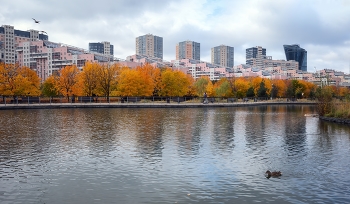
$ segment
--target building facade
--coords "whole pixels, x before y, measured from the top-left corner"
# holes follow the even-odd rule
[[[201,60],[200,59],[200,43],[199,43],[192,41],[182,41],[184,42],[179,42],[176,46],[176,60],[187,59]]]
[[[154,57],[158,58],[163,59],[163,38],[161,37],[150,34],[145,34],[147,35],[140,36],[136,38],[136,55],[140,55],[145,56]]]
[[[283,45],[287,61],[292,60],[294,60],[298,62],[299,64],[299,70],[305,71],[306,73],[307,69],[307,51],[296,44],[292,44],[294,45]]]
[[[50,42],[50,41],[37,40],[35,41],[25,41],[20,43],[16,49],[18,56],[17,62],[18,62],[20,66],[25,66],[35,71],[42,81],[46,80],[48,77],[66,66],[73,65],[77,66],[81,71],[86,62],[92,62],[109,63],[110,57],[103,54],[97,53],[91,53],[84,49],[59,43]]]
[[[263,60],[263,68],[280,67],[288,69],[291,69],[298,70],[299,63],[296,61],[292,60],[288,61],[282,60],[273,60],[268,58],[268,59]]]
[[[198,60],[190,59],[182,59],[180,60],[173,60],[172,63],[172,67],[173,69],[181,71],[192,76],[194,79],[198,79],[205,76],[212,80],[216,81],[222,79],[220,78],[225,78],[232,77],[233,75],[232,69],[225,67]]]
[[[222,45],[219,46],[211,48],[211,62],[212,64],[216,64],[225,67],[231,67],[231,69],[234,65],[234,47],[233,47]]]
[[[16,63],[17,58],[17,54],[16,49],[19,44],[19,43],[23,42],[41,40],[48,40],[48,36],[42,33],[44,33],[43,31],[31,30],[26,31],[18,30],[14,29],[14,26],[8,25],[2,25],[0,28],[0,62],[3,62],[7,64],[12,64]]]
[[[114,46],[109,43],[111,42],[104,41],[103,42],[93,43],[89,43],[89,50],[90,52],[94,52],[101,53],[101,54],[113,56],[114,54]]]
[[[262,46],[258,46],[254,47],[248,48],[246,50],[246,64],[249,65],[256,67],[262,67],[263,65],[263,60],[267,58],[266,55],[266,49],[261,47]]]

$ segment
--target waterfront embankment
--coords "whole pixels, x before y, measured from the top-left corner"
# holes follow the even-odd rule
[[[176,102],[170,103],[160,103],[156,102],[152,103],[144,103],[140,102],[132,103],[50,103],[20,104],[0,104],[0,110],[25,109],[54,109],[77,108],[196,108],[219,107],[241,107],[250,106],[273,105],[313,105],[317,103],[313,102],[280,102],[282,101],[274,102],[267,102],[264,101],[260,102],[245,102],[223,103],[210,103],[206,104],[200,103],[189,103],[185,102],[177,103]]]

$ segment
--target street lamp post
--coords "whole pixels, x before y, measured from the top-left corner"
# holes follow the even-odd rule
[[[271,93],[271,101],[273,99],[274,85],[275,84],[272,84]]]

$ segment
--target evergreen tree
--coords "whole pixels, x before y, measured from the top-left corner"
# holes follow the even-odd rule
[[[249,87],[249,90],[248,88],[246,96],[249,97],[254,97],[255,96],[254,89],[253,87]]]
[[[267,92],[265,85],[266,84],[262,81],[260,84],[260,87],[258,91],[258,97],[268,97],[267,93],[266,90]]]

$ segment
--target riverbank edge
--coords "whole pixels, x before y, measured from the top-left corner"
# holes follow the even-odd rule
[[[335,123],[344,124],[349,124],[350,126],[350,119],[341,118],[329,117],[319,116],[319,119],[322,120]]]
[[[235,103],[211,103],[207,104],[197,103],[77,103],[47,104],[0,104],[0,110],[28,109],[57,109],[78,108],[197,108],[220,107],[245,107],[252,106],[275,105],[315,105],[315,102],[252,102],[250,103],[239,102]]]

